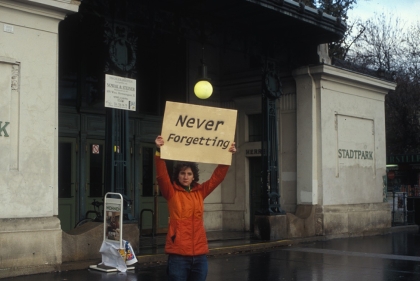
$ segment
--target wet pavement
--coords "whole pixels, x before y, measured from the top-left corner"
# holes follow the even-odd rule
[[[420,281],[420,235],[418,231],[406,231],[374,236],[334,239],[330,240],[301,243],[254,251],[233,251],[228,254],[209,256],[209,272],[207,281],[242,280],[270,281],[275,280],[314,281],[381,281],[385,280],[390,281],[400,280],[409,281]],[[166,265],[162,263],[150,263],[146,265],[137,265],[135,270],[124,273],[106,273],[87,269],[16,277],[6,279],[13,281],[43,281],[74,280],[81,281],[118,280],[131,281],[166,280]]]

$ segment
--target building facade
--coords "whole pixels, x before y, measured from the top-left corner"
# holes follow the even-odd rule
[[[153,160],[155,138],[160,132],[165,101],[169,100],[239,110],[235,140],[238,148],[226,179],[205,201],[205,225],[207,230],[250,231],[263,238],[276,239],[322,235],[329,236],[362,235],[391,227],[390,205],[385,201],[383,178],[386,172],[384,99],[386,94],[396,86],[392,83],[331,65],[324,44],[342,37],[346,28],[337,19],[293,1],[236,1],[231,5],[218,1],[204,1],[199,5],[187,1],[178,7],[168,0],[154,6],[152,2],[116,1],[26,0],[16,1],[0,0],[0,23],[2,27],[0,39],[0,143],[2,159],[0,163],[0,190],[3,201],[0,214],[0,259],[1,277],[53,270],[63,262],[83,258],[83,254],[70,257],[67,246],[78,238],[73,226],[91,209],[93,200],[101,200],[107,191],[115,191],[107,187],[107,158],[110,115],[104,104],[104,79],[107,74],[137,79],[137,110],[126,115],[127,157],[124,170],[125,184],[120,189],[132,206],[126,210],[128,224],[135,225],[144,209],[155,209],[155,217],[145,213],[142,227],[150,230],[154,221],[159,233],[165,233],[168,219],[165,201],[160,196],[155,180]],[[277,149],[278,203],[283,212],[268,214],[260,212],[265,191],[261,186],[261,162],[264,155],[261,121],[267,112],[261,104],[267,72],[274,73],[281,84],[281,96],[274,101],[275,131],[274,145]],[[201,59],[206,62],[214,89],[213,95],[207,100],[198,100],[193,91]],[[200,164],[200,178],[207,179],[213,171],[214,164]],[[272,230],[263,234],[263,226],[269,224]]]

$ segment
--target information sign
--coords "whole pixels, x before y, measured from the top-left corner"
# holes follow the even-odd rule
[[[125,110],[136,111],[136,80],[128,78],[110,75],[106,74],[105,79],[105,107],[120,109]]]

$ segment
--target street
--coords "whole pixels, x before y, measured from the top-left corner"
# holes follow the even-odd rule
[[[420,280],[420,235],[416,232],[403,232],[384,235],[335,239],[324,241],[298,244],[293,246],[276,248],[258,252],[232,253],[232,254],[209,257],[209,268],[208,281],[232,280],[255,280],[259,281],[272,280],[315,281],[389,281],[393,280],[416,281]],[[135,271],[124,273],[105,273],[89,270],[82,270],[25,276],[9,278],[14,281],[35,281],[40,280],[44,281],[73,280],[83,281],[112,280],[142,281],[157,280],[166,280],[166,265],[162,264],[143,268],[137,267]]]

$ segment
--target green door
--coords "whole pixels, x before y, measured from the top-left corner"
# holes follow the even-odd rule
[[[77,188],[76,177],[76,138],[59,138],[58,157],[58,173],[59,205],[59,212],[58,216],[61,222],[61,227],[63,231],[68,231],[73,228],[75,224],[76,206],[76,192]]]
[[[85,189],[86,199],[85,197],[86,206],[85,204],[86,211],[94,210],[92,203],[94,200],[98,201],[103,202],[104,192],[104,163],[105,161],[104,140],[99,140],[87,139],[86,156],[87,163],[86,176],[86,182]],[[103,211],[102,206],[99,211]]]

